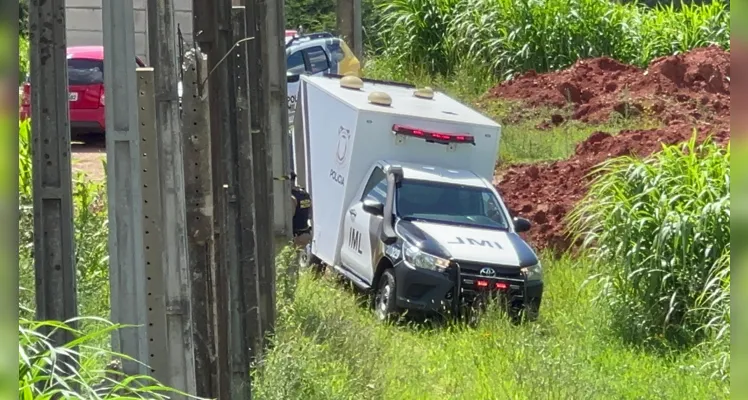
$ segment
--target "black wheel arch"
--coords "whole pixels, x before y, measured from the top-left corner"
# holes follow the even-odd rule
[[[394,268],[394,263],[389,257],[385,255],[379,260],[376,266],[371,287],[374,292],[379,285],[379,281],[384,271],[388,269]]]

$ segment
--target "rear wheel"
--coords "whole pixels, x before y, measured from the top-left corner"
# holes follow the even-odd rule
[[[400,311],[396,304],[396,281],[393,269],[386,269],[382,274],[379,280],[374,299],[374,310],[378,320],[383,321],[390,321],[396,317]]]
[[[303,249],[299,249],[299,256],[300,266],[303,268],[310,268],[314,276],[318,277],[324,274],[325,268],[324,263],[317,257],[311,252],[311,244],[307,244]]]

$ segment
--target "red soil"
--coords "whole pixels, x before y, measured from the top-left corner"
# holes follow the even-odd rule
[[[586,194],[587,175],[592,168],[608,158],[625,155],[646,156],[661,149],[661,144],[674,144],[688,140],[696,128],[702,139],[711,133],[720,144],[730,140],[730,54],[716,46],[694,50],[686,54],[655,59],[645,71],[607,58],[600,58],[580,61],[567,70],[543,74],[529,72],[492,89],[487,96],[520,100],[531,106],[564,107],[571,104],[574,111],[572,118],[590,122],[604,121],[613,113],[646,113],[661,120],[666,126],[660,129],[623,131],[616,135],[599,132],[578,145],[574,154],[569,160],[533,165],[512,165],[497,172],[496,183],[507,205],[514,214],[526,217],[533,221],[533,227],[526,236],[537,249],[567,250],[570,242],[564,231],[564,218],[577,201]]]

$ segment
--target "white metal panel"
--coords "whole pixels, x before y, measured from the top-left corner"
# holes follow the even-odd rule
[[[417,164],[472,171],[478,175],[488,179],[492,179],[498,152],[500,130],[499,126],[478,125],[466,123],[430,120],[419,115],[405,115],[381,112],[361,112],[359,129],[365,132],[356,144],[361,143],[361,151],[356,153],[356,157],[369,165],[380,159],[389,159]],[[420,138],[401,136],[397,137],[391,132],[394,124],[406,125],[425,130],[432,130],[445,133],[465,133],[475,137],[475,145],[464,143],[455,144],[453,148],[443,144],[429,143]],[[350,179],[360,179],[355,176]]]
[[[414,89],[390,84],[380,84],[365,82],[363,89],[358,91],[341,88],[339,84],[339,79],[333,77],[316,76],[308,78],[310,82],[344,102],[350,104],[353,108],[363,111],[370,111],[383,112],[381,106],[371,104],[367,101],[369,94],[375,91],[385,92],[391,96],[393,105],[387,109],[386,113],[403,116],[418,116],[424,119],[430,119],[442,122],[453,122],[461,125],[468,124],[483,125],[493,127],[501,127],[498,123],[475,110],[441,92],[435,92],[433,99],[424,99],[413,96]]]
[[[312,85],[307,85],[303,100],[308,111],[304,115],[308,118],[309,134],[307,144],[310,157],[309,161],[310,169],[307,173],[307,179],[311,181],[314,226],[313,233],[313,253],[325,262],[333,265],[338,263],[338,251],[342,229],[341,219],[346,205],[345,201],[349,168],[354,157],[352,146],[355,141],[357,112],[351,107],[339,101]]]

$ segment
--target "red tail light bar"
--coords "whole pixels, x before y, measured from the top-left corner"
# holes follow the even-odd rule
[[[501,290],[505,290],[509,288],[508,284],[504,282],[496,282],[495,285],[495,289]],[[480,288],[488,288],[489,286],[489,281],[485,280],[478,280],[476,281],[476,285]]]
[[[392,131],[395,135],[399,134],[402,135],[422,138],[429,142],[445,144],[454,143],[467,143],[475,145],[475,140],[472,135],[464,134],[443,133],[441,132],[428,131],[407,126],[396,124],[392,126]]]

